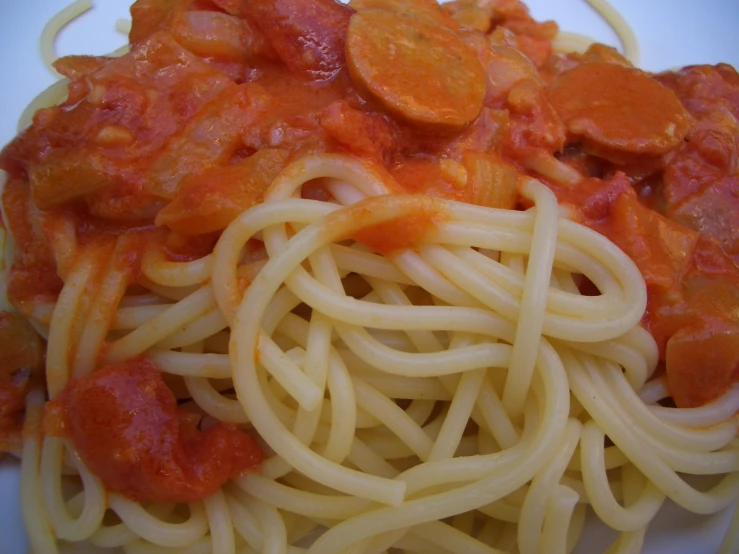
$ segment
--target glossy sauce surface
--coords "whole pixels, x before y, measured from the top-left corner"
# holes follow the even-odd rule
[[[161,371],[146,358],[137,358],[115,366],[106,366],[88,376],[70,381],[63,391],[47,405],[44,423],[45,432],[50,435],[69,438],[87,467],[103,480],[107,490],[120,493],[132,499],[159,502],[189,502],[212,494],[229,479],[248,471],[255,471],[261,462],[262,454],[254,439],[234,426],[218,423],[204,430],[198,428],[200,415],[179,409],[174,396],[163,380]]]

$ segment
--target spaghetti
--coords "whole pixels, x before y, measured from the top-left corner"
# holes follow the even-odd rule
[[[25,448],[22,488],[29,491],[30,514],[46,513],[53,536],[139,552],[146,544],[229,552],[239,546],[260,551],[269,540],[284,544],[293,529],[275,510],[290,513],[302,535],[323,524],[330,527],[308,551],[337,552],[359,542],[368,551],[394,544],[413,553],[433,541],[452,551],[498,552],[482,538],[516,524],[520,552],[568,551],[566,530],[587,501],[604,521],[621,532],[620,548],[640,543],[645,527],[667,496],[686,508],[704,514],[724,508],[739,492],[739,476],[734,472],[708,493],[694,490],[677,473],[733,472],[739,462],[735,441],[737,420],[725,417],[739,405],[736,390],[718,404],[695,410],[700,427],[684,427],[670,419],[675,412],[643,404],[634,391],[643,387],[656,362],[654,342],[637,324],[646,301],[644,285],[634,264],[600,235],[559,217],[555,197],[533,180],[524,189],[537,203],[529,212],[499,211],[424,197],[388,195],[384,179],[358,160],[332,154],[300,159],[273,183],[264,203],[240,216],[224,232],[211,257],[182,264],[178,271],[152,257],[143,271],[177,297],[210,270],[215,294],[197,291],[155,311],[124,296],[112,318],[157,321],[158,335],[134,331],[112,343],[107,355],[111,362],[147,351],[163,370],[183,375],[192,398],[211,416],[222,421],[249,422],[275,453],[262,466],[261,474],[241,477],[203,504],[191,503],[186,522],[171,524],[172,510],[155,504],[146,510],[113,494],[108,507],[121,521],[112,527],[100,526],[106,507],[98,480],[78,464],[84,488],[65,503],[59,492],[66,443],[52,437]],[[403,218],[430,203],[448,218],[416,250],[381,257],[346,239],[367,228]],[[261,234],[269,255],[242,299],[238,282],[239,253],[251,236]],[[299,199],[300,186],[314,178],[332,178],[331,191],[344,205]],[[505,407],[506,384],[525,375],[521,416]],[[162,348],[179,329],[203,327],[179,352]],[[587,275],[604,293],[596,297],[579,296],[571,275]],[[203,351],[229,324],[231,328],[229,354]],[[522,308],[540,323],[542,335],[516,332]],[[52,535],[30,528],[34,549],[51,552]],[[238,399],[217,392],[211,379],[232,378]],[[369,288],[360,298],[347,295],[349,275]],[[530,255],[536,242],[548,242],[552,257]],[[606,479],[606,470],[621,472],[620,495]],[[514,362],[517,347],[535,351],[536,359]],[[533,304],[527,299],[538,280],[548,283]],[[64,290],[85,290],[77,276],[69,278]],[[311,309],[308,320],[291,313],[301,303]],[[613,495],[632,499],[623,509]],[[480,522],[465,529],[460,518]],[[604,450],[604,432],[615,444]],[[448,304],[452,294],[465,300]],[[208,322],[212,309],[221,316]],[[412,402],[405,411],[396,403]],[[102,281],[121,279],[110,273]],[[410,301],[427,295],[425,303]],[[165,272],[178,276],[174,284]]]
[[[624,55],[632,64],[637,65],[639,60],[639,50],[638,41],[632,28],[624,17],[606,0],[586,0],[608,23],[614,30],[619,37],[623,48]]]
[[[606,0],[586,0],[589,5],[603,18],[614,31],[619,39],[624,57],[633,65],[639,65],[639,44],[634,30],[625,18]],[[596,41],[585,35],[561,30],[553,41],[553,46],[556,51],[585,53]]]
[[[56,37],[62,29],[73,20],[93,8],[93,0],[76,0],[51,18],[43,28],[40,40],[41,55],[47,67],[56,77],[60,74],[54,69],[53,64],[59,57],[56,53],[54,44]]]
[[[139,553],[380,553],[384,552],[565,553],[576,548],[588,509],[619,534],[611,552],[640,552],[648,524],[667,499],[696,514],[721,512],[739,497],[739,387],[730,384],[718,398],[694,407],[667,407],[671,385],[658,367],[665,348],[641,325],[655,277],[614,243],[620,236],[596,217],[633,198],[629,182],[560,155],[566,135],[613,164],[631,160],[632,144],[618,134],[577,130],[532,61],[551,45],[550,26],[538,26],[511,1],[484,44],[453,21],[479,21],[461,2],[445,11],[423,1],[402,2],[397,15],[381,0],[363,0],[354,4],[364,18],[330,2],[295,2],[321,15],[309,27],[327,47],[297,54],[280,19],[261,4],[218,1],[218,10],[176,10],[157,21],[156,2],[139,1],[133,19],[131,56],[72,66],[69,105],[44,112],[2,156],[10,174],[3,196],[3,217],[19,249],[3,244],[10,267],[10,294],[46,341],[45,390],[32,380],[26,403],[21,471],[22,509],[33,552],[58,553],[60,541]],[[466,54],[458,73],[480,88],[473,115],[459,90],[444,94],[377,67],[366,51],[408,39],[396,62],[413,67],[421,38]],[[64,151],[63,164],[52,165],[33,148],[55,119],[86,127],[84,141]],[[691,118],[677,101],[660,113],[680,144]],[[648,126],[633,142],[650,155],[679,147],[659,140]],[[635,69],[618,67],[625,88],[656,87]],[[63,191],[53,179],[77,164],[75,147],[88,156]],[[24,298],[24,287],[39,267],[55,274]],[[239,68],[256,66],[255,83],[233,83]],[[394,17],[403,24],[377,33],[368,22]],[[573,199],[595,183],[610,187],[579,203]],[[195,32],[210,25],[224,32],[210,43]],[[710,487],[694,486],[684,475],[713,477]],[[375,112],[347,101],[366,93]],[[120,196],[99,184],[114,172]],[[556,86],[580,86],[573,69]],[[731,552],[736,530],[728,533],[722,551]],[[78,140],[73,133],[54,135],[59,142]],[[423,66],[433,76],[450,68]],[[290,31],[304,29],[297,14]],[[279,92],[282,108],[269,102]]]

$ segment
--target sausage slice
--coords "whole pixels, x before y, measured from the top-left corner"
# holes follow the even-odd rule
[[[637,69],[604,62],[594,62],[580,65],[562,74],[549,90],[549,99],[571,135],[579,137],[600,151],[607,149],[636,154],[661,155],[675,148],[682,142],[692,123],[692,119],[672,90],[665,87],[645,73]]]
[[[402,15],[381,9],[367,9],[352,15],[347,36],[347,60],[351,77],[372,94],[388,109],[404,119],[417,124],[452,127],[462,127],[472,122],[480,114],[485,93],[485,73],[474,51],[449,29],[422,19]]]

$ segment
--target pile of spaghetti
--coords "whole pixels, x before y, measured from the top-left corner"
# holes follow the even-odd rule
[[[699,515],[719,512],[739,497],[739,392],[734,383],[739,376],[739,76],[730,66],[698,66],[655,76],[642,72],[611,48],[595,44],[582,53],[554,53],[555,23],[535,23],[519,0],[458,0],[441,7],[431,0],[356,0],[347,5],[327,0],[138,0],[131,9],[130,51],[118,57],[69,56],[56,61],[66,98],[35,113],[32,123],[1,152],[3,220],[8,235],[0,328],[0,450],[21,456],[22,509],[33,552],[47,554],[86,544],[133,553],[564,553],[575,549],[589,511],[619,533],[610,552],[640,552],[648,525],[667,498]],[[725,539],[723,552],[737,552],[736,528]]]

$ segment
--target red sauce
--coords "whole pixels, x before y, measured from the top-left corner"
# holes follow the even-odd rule
[[[21,436],[26,395],[32,383],[38,384],[42,378],[42,369],[44,358],[44,345],[32,327],[21,315],[0,310],[0,452],[9,451],[19,451],[21,446]]]
[[[386,255],[400,250],[412,248],[429,240],[430,235],[446,217],[445,214],[441,213],[430,206],[423,206],[410,215],[383,223],[370,226],[355,234],[354,239],[368,246],[377,252]]]
[[[666,361],[669,390],[678,406],[688,407],[701,405],[721,395],[739,376],[739,362],[729,345],[733,336],[739,331],[739,272],[734,262],[716,243],[698,232],[684,226],[645,206],[623,173],[617,173],[609,180],[587,179],[574,186],[550,185],[561,201],[575,206],[582,222],[606,236],[623,250],[637,265],[647,285],[649,303],[642,322],[656,340],[662,361]]]
[[[47,434],[69,438],[87,467],[101,478],[107,490],[117,492],[137,501],[170,502],[188,502],[205,497],[217,490],[229,479],[245,472],[257,470],[263,456],[254,439],[234,426],[220,423],[203,431],[198,429],[199,415],[178,409],[174,395],[166,385],[158,368],[146,358],[138,358],[119,365],[105,367],[88,376],[70,381],[59,395],[47,405],[44,424]]]
[[[182,191],[178,196],[157,214],[156,222],[184,235],[197,236],[221,230],[247,209],[262,202],[264,192],[285,165],[289,154],[286,150],[274,149],[262,149],[243,161],[225,166],[220,166],[189,175],[184,178],[181,185]]]
[[[39,216],[33,206],[28,186],[20,180],[10,177],[6,182],[3,190],[2,199],[6,219],[5,224],[12,235],[16,245],[16,257],[8,273],[7,292],[9,298],[21,312],[31,315],[34,304],[46,301],[53,301],[61,291],[62,283],[56,272],[55,262],[49,242],[42,232],[45,219]],[[33,225],[36,220],[41,225]]]

